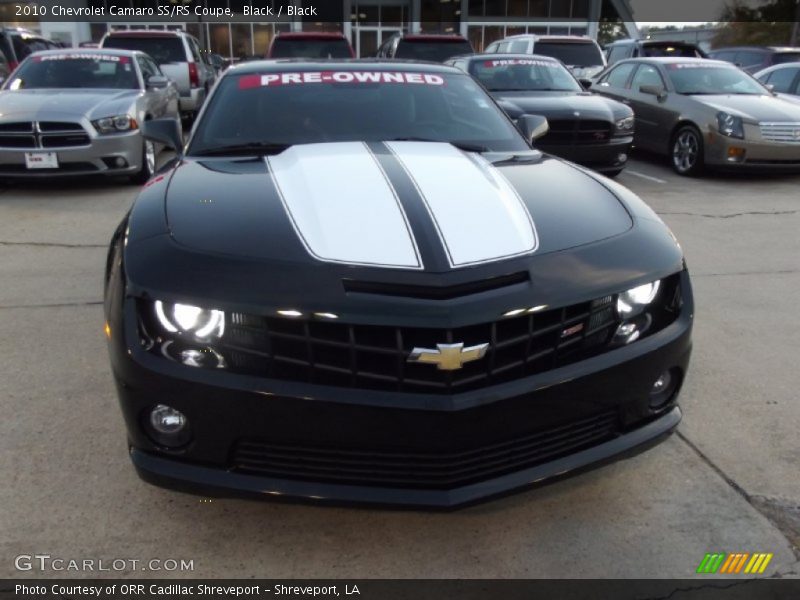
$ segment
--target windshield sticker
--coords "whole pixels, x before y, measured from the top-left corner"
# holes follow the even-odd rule
[[[115,62],[124,64],[129,62],[129,57],[122,56],[98,54],[84,53],[72,53],[70,54],[58,54],[50,55],[34,56],[33,61],[38,62],[64,60],[89,60]]]
[[[354,71],[324,71],[320,72],[291,72],[247,75],[239,78],[239,89],[248,89],[260,87],[271,87],[283,85],[308,84],[376,83],[394,83],[441,86],[445,85],[444,78],[438,75],[425,73],[368,71],[364,72]]]
[[[488,60],[484,62],[484,67],[491,68],[507,66],[520,65],[539,66],[553,68],[558,68],[558,62],[532,59],[498,59],[496,60]]]
[[[704,62],[690,63],[672,63],[667,65],[666,68],[670,70],[683,69],[715,68],[731,68],[736,69],[735,65],[729,65],[708,61],[702,61]]]

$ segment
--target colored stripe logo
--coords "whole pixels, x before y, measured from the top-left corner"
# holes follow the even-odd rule
[[[773,556],[773,553],[707,553],[697,568],[696,573],[703,574],[760,574],[764,573]]]

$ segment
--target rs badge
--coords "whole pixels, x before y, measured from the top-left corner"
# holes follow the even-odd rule
[[[463,343],[458,343],[454,344],[437,344],[437,349],[417,348],[413,349],[407,362],[420,363],[435,364],[439,370],[456,370],[462,368],[465,363],[477,360],[484,357],[489,345],[488,343],[465,347]]]

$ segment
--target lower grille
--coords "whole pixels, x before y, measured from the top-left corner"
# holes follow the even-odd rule
[[[98,171],[97,167],[92,162],[73,162],[69,163],[60,163],[58,168],[54,169],[29,169],[23,164],[10,164],[0,165],[0,173],[28,173],[32,174],[55,173],[79,171]]]
[[[350,449],[277,444],[256,440],[241,440],[233,449],[231,465],[235,471],[283,479],[318,481],[356,485],[385,486],[420,489],[451,489],[526,469],[593,446],[613,438],[618,432],[617,412],[612,410],[555,427],[534,432],[503,442],[448,452],[423,453],[418,451]]]
[[[800,144],[800,122],[763,122],[759,124],[762,138],[769,141]]]
[[[552,144],[595,144],[608,141],[611,137],[611,123],[599,120],[555,120],[549,121],[549,132],[540,139],[539,143],[543,145]]]

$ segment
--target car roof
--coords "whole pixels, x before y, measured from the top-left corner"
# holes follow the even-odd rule
[[[133,57],[135,55],[147,56],[145,52],[140,51],[105,48],[82,48],[64,48],[38,51],[33,54],[38,56],[45,55],[55,55],[72,54],[85,55],[92,54]]]
[[[459,57],[452,57],[461,59],[474,60],[507,59],[534,60],[540,60],[553,62],[561,64],[559,60],[553,57],[535,54],[515,53],[479,53],[475,54],[463,55]]]
[[[558,35],[521,34],[509,36],[501,40],[497,40],[497,42],[513,39],[532,39],[535,41],[561,41],[571,43],[577,43],[594,42],[594,40],[588,36]]]
[[[742,46],[732,46],[716,48],[710,51],[711,53],[715,53],[723,51],[755,50],[759,51],[779,53],[784,52],[800,52],[800,47],[784,46],[750,46],[744,45]]]
[[[188,35],[187,32],[174,30],[165,31],[163,30],[135,30],[125,31],[117,30],[106,33],[106,37],[128,37],[132,38],[161,37],[177,37],[185,35]]]
[[[646,62],[662,64],[676,64],[680,63],[701,64],[713,63],[723,66],[733,66],[728,62],[726,61],[695,57],[636,57],[622,60],[611,66],[616,66],[622,63],[641,63]]]
[[[457,42],[467,41],[467,39],[459,34],[436,34],[414,33],[404,33],[399,36],[402,40],[413,41],[434,41]]]
[[[282,39],[287,40],[296,39],[300,40],[305,39],[326,39],[337,40],[341,39],[348,40],[341,32],[278,32],[274,39]]]
[[[446,73],[462,74],[462,70],[439,63],[423,61],[391,60],[376,58],[355,59],[351,60],[327,59],[311,60],[307,58],[288,58],[286,59],[272,59],[253,61],[238,64],[228,69],[227,73],[244,74],[284,71],[289,67],[298,71],[319,69],[323,67],[327,70],[336,69],[346,71],[367,68],[374,70],[385,69],[395,71]]]

